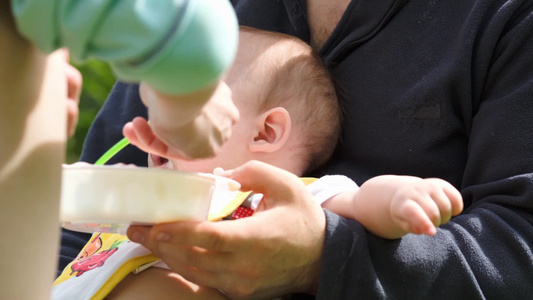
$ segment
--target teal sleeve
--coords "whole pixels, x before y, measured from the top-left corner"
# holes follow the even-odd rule
[[[44,52],[48,53],[62,47],[69,48],[72,58],[79,62],[92,58],[108,62],[121,80],[134,82],[145,81],[161,92],[172,94],[182,94],[198,90],[216,81],[231,65],[237,50],[238,38],[238,24],[233,8],[228,0],[134,0],[120,1],[98,0],[12,0],[12,9],[20,32]]]

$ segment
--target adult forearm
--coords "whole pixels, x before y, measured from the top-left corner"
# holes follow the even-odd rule
[[[322,274],[317,299],[350,299],[355,297],[365,299],[524,299],[533,296],[533,289],[528,280],[533,277],[532,258],[530,247],[533,243],[532,226],[533,217],[515,214],[511,210],[491,204],[487,204],[454,219],[440,228],[434,237],[408,235],[398,240],[385,240],[368,233],[357,222],[341,218],[328,212],[328,221],[322,268]]]
[[[15,33],[14,25],[7,12],[2,6],[0,13],[0,111],[0,187],[0,224],[2,228],[1,259],[0,277],[2,281],[0,292],[0,299],[48,299],[54,274],[58,244],[60,180],[66,135],[66,83],[64,72],[64,59],[57,54],[46,57]]]

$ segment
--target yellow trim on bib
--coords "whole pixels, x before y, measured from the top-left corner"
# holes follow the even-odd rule
[[[208,221],[218,221],[228,216],[240,206],[249,196],[252,192],[238,192],[236,196],[222,209],[218,212],[210,213],[208,217]],[[317,178],[307,177],[302,177],[301,180],[306,186],[317,180]]]
[[[101,287],[91,298],[91,300],[96,300],[103,299],[129,274],[134,270],[139,267],[145,264],[155,261],[159,260],[159,258],[153,254],[148,254],[146,255],[132,258],[119,267],[113,274]]]

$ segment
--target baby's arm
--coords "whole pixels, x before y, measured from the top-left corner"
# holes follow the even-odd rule
[[[450,184],[444,180],[433,178],[424,179],[411,176],[384,175],[372,178],[363,184],[359,190],[347,192],[340,194],[325,202],[324,207],[342,216],[357,220],[369,231],[384,238],[394,239],[410,233],[433,235],[436,233],[436,227],[448,222],[452,216],[458,215],[462,211],[463,205],[461,194]]]
[[[136,275],[131,273],[119,283],[109,295],[104,299],[109,300],[116,300],[125,299],[129,300],[142,299],[224,299],[229,299],[216,289],[202,287],[188,281],[181,276],[169,270],[156,267],[151,267]]]

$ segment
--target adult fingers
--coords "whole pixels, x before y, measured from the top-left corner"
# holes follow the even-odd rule
[[[166,262],[171,269],[189,280],[201,285],[213,287],[223,287],[227,282],[219,281],[214,274],[221,274],[230,273],[237,277],[241,274],[245,274],[247,278],[254,272],[256,260],[253,248],[255,239],[245,240],[234,236],[234,232],[239,234],[249,226],[245,224],[237,228],[222,226],[238,223],[231,221],[214,223],[204,222],[179,222],[157,225],[153,227],[131,226],[128,230],[128,236],[132,241],[140,243]],[[248,260],[250,255],[254,258]]]
[[[78,122],[79,116],[79,102],[81,94],[82,89],[83,79],[81,74],[78,69],[69,64],[69,53],[67,49],[58,50],[62,52],[65,58],[65,74],[67,82],[67,123],[67,136],[69,137],[73,136]]]
[[[250,190],[256,193],[260,193],[264,195],[262,202],[263,209],[267,209],[273,206],[293,201],[299,199],[305,199],[309,197],[302,197],[308,193],[305,186],[299,178],[292,173],[265,163],[257,161],[250,161],[233,170],[227,171],[229,177],[241,183],[241,190]]]
[[[176,158],[184,158],[177,150],[171,148],[157,137],[152,130],[152,129],[147,120],[141,117],[137,117],[123,126],[123,134],[131,144],[148,153],[152,153],[163,157]]]
[[[138,147],[142,147],[145,152],[152,152],[150,153],[159,152],[164,152],[169,148],[165,144],[160,141],[153,132],[149,125],[147,120],[141,117],[135,117],[131,122],[132,128],[136,136],[139,143]]]
[[[81,74],[78,69],[71,65],[67,62],[65,69],[67,80],[67,94],[68,98],[74,100],[78,104],[81,94],[83,82],[83,78]]]
[[[135,145],[139,143],[139,139],[138,139],[136,134],[133,128],[133,126],[132,122],[127,122],[123,127],[122,132],[123,134],[128,140],[131,144]]]
[[[146,147],[145,141],[149,141],[154,138],[149,136],[154,134],[152,133],[147,120],[141,117],[135,117],[133,120],[125,124],[123,128],[123,135],[133,144],[138,147]]]
[[[72,137],[75,133],[79,118],[79,108],[77,103],[71,100],[67,100],[67,137]]]
[[[239,113],[231,98],[231,91],[225,83],[219,82],[213,85],[186,95],[168,95],[160,93],[146,84],[140,83],[140,97],[148,108],[148,114],[152,124],[152,130],[162,142],[179,153],[179,158],[187,158],[191,159],[206,158],[216,155],[222,146],[231,136],[232,128],[239,118]],[[168,151],[167,157],[171,156],[174,152]]]
[[[185,221],[178,222],[159,224],[149,228],[141,226],[131,226],[128,229],[128,237],[133,241],[142,244],[154,252],[160,251],[159,246],[163,244],[171,244],[177,246],[185,246],[190,247],[194,246],[215,251],[227,252],[235,250],[236,245],[240,244],[240,232],[233,222],[220,222],[216,223],[208,222],[192,222]],[[246,228],[242,224],[238,226]],[[244,219],[239,224],[245,221]]]

